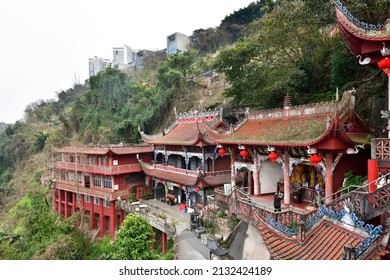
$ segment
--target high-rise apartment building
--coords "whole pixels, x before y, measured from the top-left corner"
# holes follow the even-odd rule
[[[122,46],[124,47],[114,47],[113,50],[113,64],[114,66],[120,64],[130,64],[134,59],[133,51],[131,47],[126,45]]]
[[[111,63],[109,59],[104,59],[100,57],[94,56],[93,58],[89,58],[89,77],[93,76],[106,69],[110,66],[110,62]]]

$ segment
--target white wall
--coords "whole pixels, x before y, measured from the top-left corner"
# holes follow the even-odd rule
[[[277,186],[277,182],[281,179],[283,179],[283,173],[282,166],[281,164],[276,162],[274,163],[273,164],[271,160],[268,160],[261,162],[260,175],[260,179],[261,189],[260,193],[263,194],[271,193],[275,193]]]

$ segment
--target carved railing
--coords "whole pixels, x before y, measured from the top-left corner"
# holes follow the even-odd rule
[[[55,183],[55,188],[73,192],[85,195],[88,195],[101,198],[108,200],[115,200],[117,197],[126,196],[129,194],[129,189],[124,190],[112,191],[114,190],[105,189],[99,190],[87,188],[80,186],[76,186],[76,184],[58,180]]]
[[[188,170],[180,168],[175,167],[170,165],[166,165],[166,166],[162,164],[155,164],[152,166],[156,169],[162,170],[175,173],[184,174],[192,176],[198,176],[199,172],[200,173],[206,177],[212,177],[230,174],[231,171],[229,170],[222,170],[211,172],[207,172],[192,170]]]
[[[67,162],[60,161],[55,163],[55,168],[59,169],[76,170],[80,172],[91,172],[95,173],[116,174],[120,174],[127,173],[138,172],[142,171],[141,167],[139,163],[122,165],[114,166],[104,166],[87,164]]]

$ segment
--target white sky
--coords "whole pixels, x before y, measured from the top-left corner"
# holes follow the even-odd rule
[[[70,88],[75,80],[83,81],[88,78],[88,58],[95,56],[112,59],[112,48],[128,45],[135,49],[162,49],[166,47],[166,37],[176,31],[190,36],[195,29],[218,26],[225,16],[247,6],[256,0],[198,0],[194,1],[176,0],[58,0],[4,0],[0,7],[0,52],[1,56],[0,79],[0,122],[12,123],[23,118],[23,112],[27,105],[35,101],[52,99],[56,97],[56,92]]]

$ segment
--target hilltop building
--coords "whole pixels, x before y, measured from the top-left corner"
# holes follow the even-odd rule
[[[94,56],[93,58],[89,58],[89,77],[97,75],[100,72],[105,70],[109,67],[111,63],[109,59],[105,59],[100,57]]]
[[[175,32],[167,37],[167,54],[170,55],[180,53],[185,51],[189,49],[190,43],[190,37],[181,33]]]
[[[99,234],[102,238],[108,232],[112,241],[115,236],[115,232],[122,222],[124,217],[123,210],[117,209],[116,205],[116,201],[124,200],[131,195],[137,198],[142,198],[145,192],[151,190],[150,181],[146,179],[140,165],[137,160],[136,156],[145,161],[151,161],[152,149],[149,145],[113,145],[109,146],[87,147],[64,147],[56,151],[61,155],[61,159],[55,163],[55,172],[56,176],[54,188],[52,195],[52,205],[53,211],[66,218],[76,212],[81,210],[90,217],[90,221],[91,229],[99,230]]]

